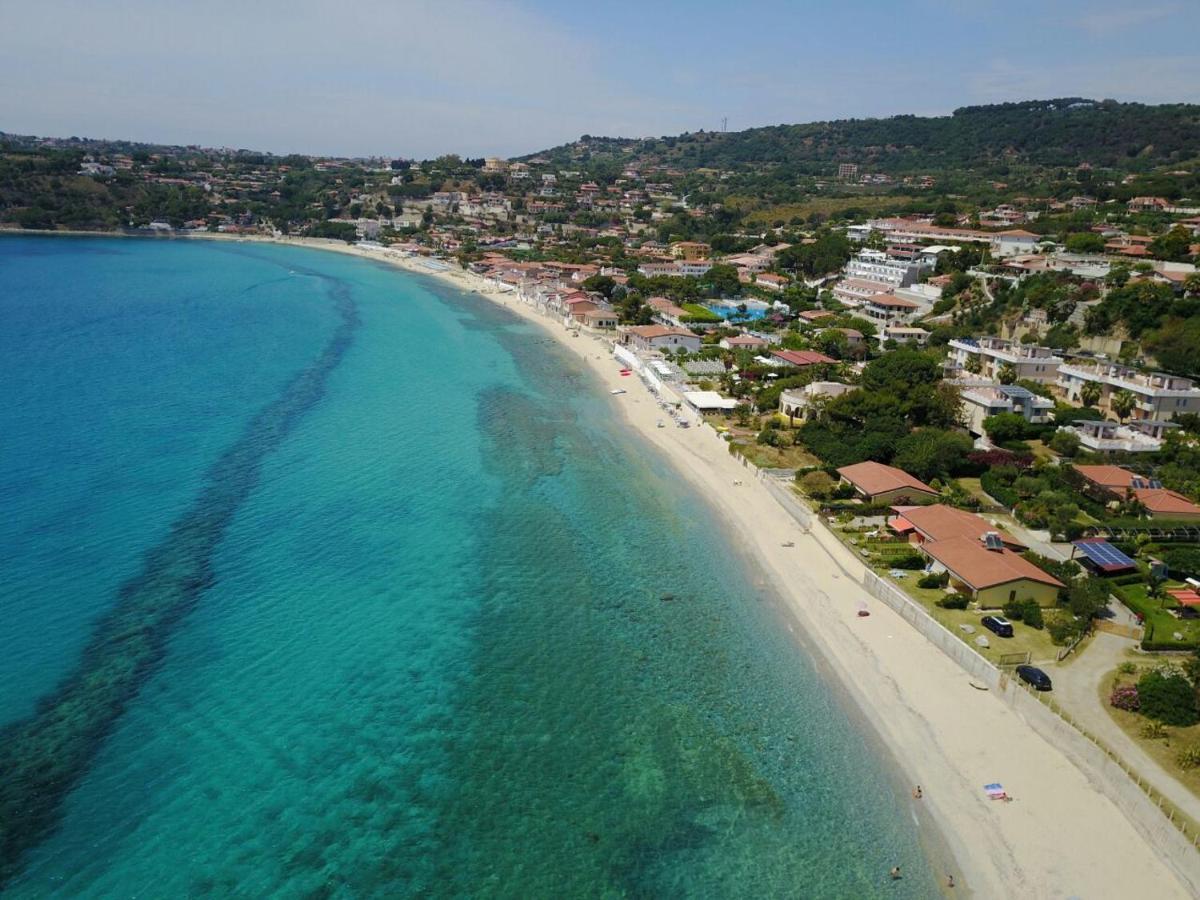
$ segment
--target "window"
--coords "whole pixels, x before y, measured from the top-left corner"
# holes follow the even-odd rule
[[[1015,601],[1016,597],[1016,590],[1010,590],[1009,598],[1008,598],[1010,602]]]

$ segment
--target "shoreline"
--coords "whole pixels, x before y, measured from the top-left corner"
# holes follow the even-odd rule
[[[968,675],[889,608],[872,598],[848,573],[860,563],[839,545],[830,549],[800,526],[760,480],[750,477],[710,427],[657,429],[661,412],[639,379],[619,377],[619,365],[600,342],[587,336],[572,337],[562,325],[543,316],[512,293],[501,293],[480,277],[455,267],[435,272],[413,258],[329,240],[196,233],[169,237],[281,244],[334,251],[387,264],[481,296],[540,328],[579,358],[602,388],[627,390],[609,399],[618,421],[665,456],[670,468],[703,496],[749,566],[768,585],[797,644],[832,681],[831,686],[853,701],[853,715],[904,779],[924,786],[924,800],[911,802],[921,838],[939,884],[950,871],[959,885],[953,895],[1044,897],[1150,895],[1158,898],[1189,895],[1122,812],[1089,782],[1088,776],[994,695],[971,689]],[[985,799],[981,786],[999,779],[1017,800],[1006,805]],[[125,234],[5,231],[25,235],[156,237]],[[855,615],[860,601],[868,604],[872,616],[862,620]]]

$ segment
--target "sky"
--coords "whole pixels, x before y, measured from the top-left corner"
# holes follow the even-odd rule
[[[1200,102],[1200,0],[1049,0],[1025,5],[1006,0],[745,0],[741,2],[481,0],[203,0],[0,0],[0,131],[49,136],[78,136],[347,156],[515,156],[566,143],[584,134],[635,137],[727,128],[899,114],[940,115],[964,105],[1070,96],[1149,102]]]

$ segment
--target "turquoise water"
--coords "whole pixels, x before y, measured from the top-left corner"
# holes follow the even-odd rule
[[[0,477],[0,622],[0,849],[8,896],[109,896],[918,897],[936,892],[904,795],[815,668],[796,647],[777,608],[702,503],[612,418],[611,398],[542,333],[480,299],[356,259],[294,248],[204,242],[23,238],[0,239]],[[907,877],[894,885],[885,873],[899,862]]]
[[[725,320],[736,319],[748,321],[756,321],[765,318],[769,311],[765,309],[748,308],[745,312],[740,311],[737,307],[714,303],[706,305],[707,309]]]

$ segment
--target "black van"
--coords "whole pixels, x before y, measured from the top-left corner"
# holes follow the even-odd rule
[[[1048,691],[1052,690],[1052,683],[1050,678],[1042,669],[1029,665],[1020,665],[1016,667],[1016,672],[1019,678],[1034,687],[1039,691]]]

